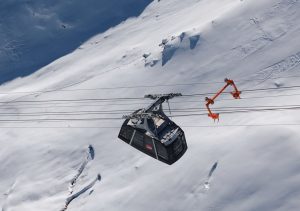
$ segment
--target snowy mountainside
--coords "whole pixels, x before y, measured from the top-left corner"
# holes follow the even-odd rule
[[[16,78],[26,76],[64,55],[70,53],[88,39],[96,34],[103,32],[110,28],[115,26],[129,18],[138,16],[152,0],[129,0],[125,1],[107,0],[67,1],[44,1],[46,0],[35,1],[29,0],[25,1],[5,0],[0,3],[0,77],[0,84]]]
[[[235,0],[163,0],[152,2],[139,17],[128,20],[86,41],[75,51],[57,60],[25,78],[20,78],[1,86],[2,112],[8,114],[1,116],[1,140],[0,159],[2,164],[0,168],[0,205],[4,211],[33,210],[63,210],[71,193],[83,193],[69,203],[66,210],[144,210],[188,210],[295,211],[299,209],[299,187],[300,171],[298,163],[300,156],[298,114],[296,110],[283,110],[256,112],[220,113],[220,123],[215,123],[205,115],[195,115],[172,118],[184,129],[189,149],[180,160],[171,166],[159,162],[130,147],[116,138],[123,120],[118,118],[124,114],[118,110],[135,110],[148,105],[152,101],[139,99],[131,100],[106,100],[113,98],[138,98],[150,93],[161,93],[180,92],[186,95],[198,93],[213,93],[223,86],[223,78],[229,77],[235,80],[242,93],[240,100],[231,100],[230,96],[222,96],[212,108],[298,105],[300,100],[296,89],[281,89],[281,87],[296,86],[299,82],[300,44],[299,40],[300,2],[296,0],[239,1]],[[171,109],[197,108],[205,114],[204,95],[178,98],[170,101]],[[20,114],[16,116],[6,116],[10,113]]]

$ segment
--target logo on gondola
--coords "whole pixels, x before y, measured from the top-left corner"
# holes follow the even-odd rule
[[[149,150],[152,150],[153,149],[152,145],[148,144],[147,143],[145,147]]]

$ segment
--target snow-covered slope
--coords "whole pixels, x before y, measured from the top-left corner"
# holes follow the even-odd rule
[[[241,107],[299,105],[298,89],[280,89],[286,86],[296,86],[299,82],[300,44],[299,40],[300,24],[300,4],[298,0],[266,0],[262,1],[214,0],[162,0],[152,2],[138,18],[130,19],[82,44],[76,51],[59,59],[26,78],[20,78],[1,86],[1,110],[0,187],[0,204],[3,211],[34,210],[62,210],[73,194],[80,194],[68,204],[67,210],[117,210],[187,210],[296,211],[300,208],[299,129],[298,112],[294,110],[221,114],[220,123],[215,123],[204,114],[173,118],[185,131],[189,149],[178,162],[170,166],[159,162],[130,147],[116,138],[123,120],[117,119],[123,114],[114,110],[132,110],[146,106],[152,101],[137,99],[103,100],[111,98],[138,98],[150,93],[180,92],[184,94],[211,93],[223,86],[223,78],[229,77],[237,81],[238,87],[243,91],[241,100],[230,100],[228,95],[216,103],[216,107]],[[173,99],[170,103],[173,109],[200,108],[192,113],[203,113],[205,95]],[[262,89],[254,92],[248,89]],[[20,114],[12,117],[9,113]],[[110,111],[105,114],[98,111]],[[52,119],[64,119],[59,122]],[[212,168],[212,176],[208,178]]]
[[[38,1],[26,0],[5,0],[0,2],[0,83],[19,77],[26,76],[56,59],[74,50],[89,38],[97,34],[117,25],[128,18],[139,15],[143,10],[152,0],[128,0],[124,1],[112,0],[91,0],[83,1],[79,0],[67,1],[52,1],[42,0]]]

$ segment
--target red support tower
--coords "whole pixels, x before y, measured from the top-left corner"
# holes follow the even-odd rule
[[[233,86],[234,90],[233,92],[230,92],[232,96],[236,99],[240,99],[240,97],[241,91],[238,90],[233,80],[225,78],[224,82],[225,80],[226,85],[220,90],[211,98],[206,97],[205,99],[206,101],[206,107],[208,111],[208,116],[212,118],[215,122],[216,118],[219,122],[219,114],[217,113],[213,113],[209,107],[209,105],[215,104],[214,103],[215,99],[229,86]]]

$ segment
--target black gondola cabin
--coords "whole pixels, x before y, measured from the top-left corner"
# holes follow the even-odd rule
[[[127,116],[122,126],[118,137],[125,142],[130,145],[144,153],[158,160],[170,165],[180,159],[187,149],[187,144],[185,138],[184,131],[172,121],[165,115],[162,109],[162,104],[165,100],[169,100],[170,98],[174,97],[174,93],[169,95],[165,95],[155,98],[159,98],[155,102],[146,109],[142,109],[138,110],[129,116]]]

